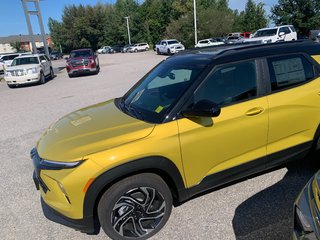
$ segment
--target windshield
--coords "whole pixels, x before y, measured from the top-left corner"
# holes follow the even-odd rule
[[[260,30],[255,33],[253,37],[255,38],[258,37],[273,36],[277,34],[277,28],[272,29]]]
[[[84,50],[82,51],[75,51],[70,53],[70,58],[86,57],[90,57],[91,55],[91,54],[90,50]]]
[[[24,65],[29,64],[39,64],[38,58],[36,57],[28,57],[24,58],[20,58],[14,59],[11,65],[12,66]]]
[[[161,123],[168,113],[186,90],[195,80],[205,67],[204,65],[191,64],[186,66],[176,64],[172,60],[169,64],[166,61],[161,63],[132,88],[121,100],[120,109],[132,116],[139,119],[154,123]]]
[[[168,41],[168,45],[175,44],[179,44],[179,42],[175,40],[171,40],[173,41]]]

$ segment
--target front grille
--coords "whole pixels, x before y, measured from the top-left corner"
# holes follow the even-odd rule
[[[11,75],[12,76],[24,76],[28,74],[28,72],[24,70],[10,70],[12,71],[8,71]]]
[[[40,175],[40,170],[41,172],[40,165],[40,161],[42,160],[38,153],[36,149],[32,149],[30,155],[34,165],[35,169],[35,177],[38,181],[45,194],[47,191],[51,191],[49,189],[41,178]]]
[[[74,67],[88,66],[90,61],[87,59],[83,59],[85,60],[75,60],[70,62],[71,66]]]

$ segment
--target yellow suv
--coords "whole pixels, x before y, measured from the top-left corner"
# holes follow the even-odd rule
[[[280,165],[290,160],[301,159],[311,150],[319,146],[320,125],[320,45],[316,43],[295,41],[290,43],[282,43],[246,46],[221,47],[209,49],[188,51],[169,58],[159,64],[144,77],[122,97],[76,111],[60,119],[46,130],[31,153],[35,168],[34,175],[35,186],[40,189],[42,206],[45,216],[51,220],[90,234],[97,233],[101,227],[111,239],[145,239],[152,236],[164,226],[169,217],[173,205],[177,205],[200,193],[216,187]]]

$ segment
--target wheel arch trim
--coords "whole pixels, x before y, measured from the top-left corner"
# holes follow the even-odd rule
[[[124,178],[141,173],[153,173],[159,175],[166,182],[172,193],[174,201],[174,205],[178,205],[188,199],[189,197],[188,191],[184,183],[182,176],[180,172],[174,163],[168,159],[160,156],[155,156],[151,157],[148,157],[132,161],[121,165],[111,169],[103,173],[96,178],[90,186],[87,191],[84,199],[83,212],[83,217],[95,216],[97,209],[97,205],[103,193],[112,185],[116,182]]]

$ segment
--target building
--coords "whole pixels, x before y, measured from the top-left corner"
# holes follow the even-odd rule
[[[0,53],[9,53],[16,52],[18,47],[20,51],[32,51],[32,44],[30,35],[11,35],[13,36],[4,37],[0,37]],[[39,46],[39,48],[44,46],[41,35],[34,35],[35,42],[37,49]],[[48,46],[52,47],[53,45],[52,39],[50,35],[46,35],[46,38]]]

